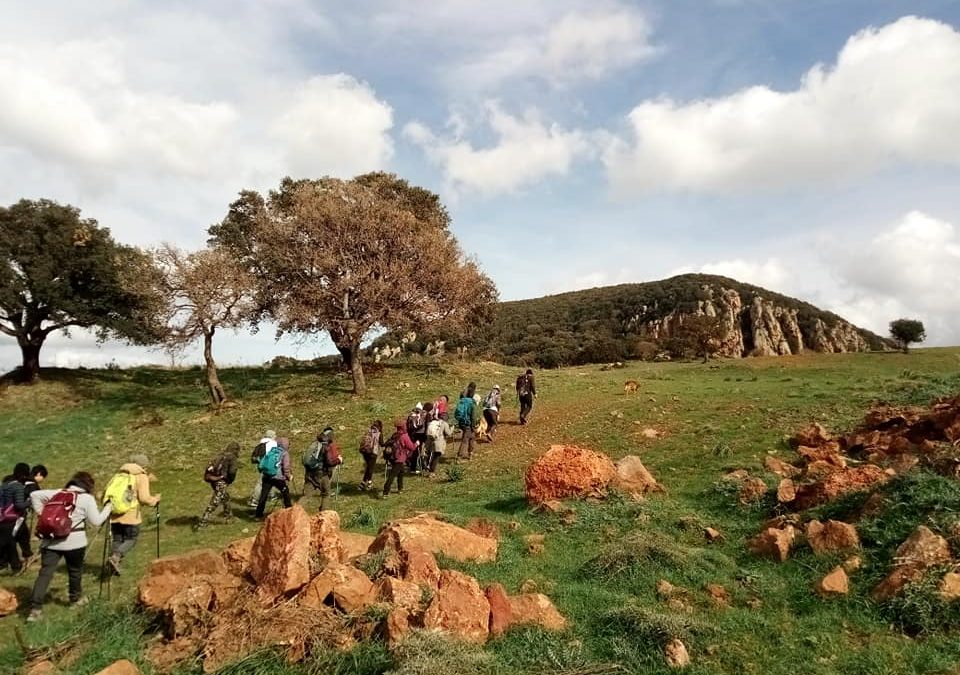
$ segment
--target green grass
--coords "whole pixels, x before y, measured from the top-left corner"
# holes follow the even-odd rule
[[[0,391],[0,445],[3,463],[42,461],[51,468],[50,485],[61,485],[75,469],[91,470],[101,489],[112,471],[131,454],[145,451],[155,463],[155,490],[163,495],[161,533],[163,554],[222,545],[257,530],[244,505],[255,473],[246,463],[232,491],[239,520],[194,533],[190,526],[210,496],[201,478],[206,461],[233,439],[249,450],[266,427],[291,437],[299,483],[298,453],[328,423],[336,429],[347,461],[334,505],[347,529],[372,533],[386,520],[420,511],[441,511],[456,523],[483,516],[497,524],[503,536],[496,564],[455,564],[484,582],[500,581],[511,593],[532,580],[572,622],[570,630],[556,635],[530,628],[512,631],[479,651],[465,650],[447,666],[499,673],[588,673],[619,664],[624,672],[667,673],[659,645],[666,632],[685,635],[693,661],[689,673],[946,673],[960,658],[953,609],[930,605],[929,594],[905,598],[901,606],[878,606],[864,598],[889,565],[889,553],[868,546],[897,544],[923,518],[945,529],[960,505],[955,481],[923,473],[886,486],[894,506],[887,518],[863,523],[865,569],[852,577],[853,592],[846,598],[824,602],[811,593],[812,584],[836,562],[801,551],[784,565],[757,559],[745,552],[744,539],[756,533],[767,510],[739,507],[718,481],[729,470],[742,467],[770,479],[761,469],[767,453],[791,457],[783,438],[811,420],[839,430],[854,426],[873,402],[924,403],[932,396],[960,393],[960,349],[929,349],[903,354],[810,355],[701,363],[629,363],[625,369],[605,372],[591,366],[538,373],[539,397],[529,427],[515,426],[516,401],[508,399],[497,443],[481,445],[473,462],[441,465],[439,481],[408,477],[404,495],[381,501],[355,489],[363,465],[355,448],[370,421],[404,416],[414,403],[456,393],[471,379],[485,386],[512,381],[513,369],[493,364],[393,365],[368,374],[370,392],[362,399],[349,395],[349,378],[339,372],[301,369],[227,369],[220,374],[237,405],[214,415],[206,409],[200,370],[45,371],[40,385]],[[115,658],[130,657],[148,669],[142,654],[150,633],[146,620],[131,611],[136,579],[154,555],[154,525],[148,524],[110,598],[75,615],[65,607],[65,575],[55,577],[45,624],[24,625],[20,616],[0,620],[0,672],[14,672],[22,659],[12,634],[18,626],[31,647],[44,648],[80,636],[71,674],[93,673]],[[637,453],[669,492],[638,503],[614,498],[602,504],[572,503],[576,520],[531,512],[523,498],[522,472],[533,458],[560,441],[590,447],[616,457]],[[434,644],[419,644],[395,655],[372,643],[293,667],[269,652],[252,655],[223,673],[439,673]],[[672,610],[655,593],[659,578],[686,589],[685,611]],[[703,588],[710,583],[722,584],[732,595],[731,608],[715,608]],[[101,556],[100,539],[88,554],[87,594],[97,596],[95,573]],[[523,536],[532,533],[546,534],[546,553],[528,556]],[[0,577],[0,584],[27,594],[34,577]],[[708,546],[701,535],[704,525],[720,529],[726,539]],[[854,498],[823,509],[839,517],[859,506]],[[622,393],[627,378],[641,383],[637,394]],[[662,432],[657,440],[641,435],[646,426]],[[897,611],[909,621],[892,620]]]

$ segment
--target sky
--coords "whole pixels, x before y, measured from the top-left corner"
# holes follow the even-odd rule
[[[284,177],[351,176],[373,170],[389,170],[439,193],[453,216],[452,229],[466,252],[478,259],[507,300],[617,283],[653,280],[692,271],[722,274],[801,298],[884,335],[891,320],[904,316],[923,320],[931,346],[960,343],[960,0],[505,0],[428,2],[268,0],[41,2],[0,1],[0,204],[43,197],[74,204],[125,243],[148,247],[165,242],[196,250],[240,189],[270,190]],[[83,331],[48,339],[42,364],[63,366],[168,362],[163,353],[95,340]],[[261,363],[280,353],[305,358],[332,351],[324,339],[276,341],[271,326],[219,337],[214,349],[221,364]],[[20,355],[12,338],[0,341],[0,369],[16,366]],[[183,361],[199,362],[195,349]]]

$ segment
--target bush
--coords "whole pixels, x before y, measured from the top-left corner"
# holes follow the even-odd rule
[[[466,467],[461,464],[454,464],[445,468],[445,478],[447,482],[460,482],[466,477]]]
[[[652,642],[662,645],[674,638],[680,639],[688,644],[697,638],[708,636],[715,632],[715,627],[693,615],[673,612],[655,610],[633,603],[609,611],[603,616],[602,623],[612,632],[616,634],[628,633],[639,642]]]
[[[946,572],[952,571],[952,566],[929,569],[921,579],[906,586],[900,594],[883,603],[881,609],[886,618],[904,632],[911,635],[918,635],[953,629],[960,627],[960,603],[946,601],[939,593],[940,580]]]

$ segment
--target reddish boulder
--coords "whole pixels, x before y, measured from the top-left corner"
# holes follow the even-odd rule
[[[172,574],[163,574],[143,578],[138,584],[138,600],[140,605],[147,609],[157,611],[162,610],[170,599],[179,591],[183,584],[184,577]]]
[[[847,574],[842,566],[838,566],[816,583],[815,588],[816,593],[822,597],[829,597],[845,595],[849,592],[849,582]]]
[[[875,600],[886,600],[898,594],[905,586],[921,577],[926,570],[934,566],[951,562],[952,558],[948,543],[944,538],[934,533],[925,526],[920,525],[896,551],[894,557],[894,567],[886,578],[877,585],[870,594]]]
[[[327,565],[324,570],[309,583],[299,597],[299,605],[317,609],[322,607],[331,596],[335,606],[346,613],[354,613],[372,604],[376,596],[375,586],[364,573],[356,568],[336,562]]]
[[[856,492],[864,491],[888,481],[890,477],[882,468],[868,464],[860,467],[841,469],[814,483],[802,486],[798,489],[795,504],[796,508],[803,510],[826,503],[832,502],[844,495]]]
[[[952,602],[960,598],[960,573],[954,572],[947,572],[941,580],[939,587],[939,593],[942,598],[948,602]]]
[[[192,552],[164,557],[153,560],[149,565],[147,575],[152,576],[171,574],[181,576],[186,576],[206,574],[224,574],[228,571],[222,557],[215,551],[208,549],[201,549]]]
[[[344,557],[340,562],[348,562],[367,554],[368,550],[375,539],[373,536],[359,533],[340,531],[339,536],[343,546],[344,553]]]
[[[526,497],[531,503],[535,504],[572,497],[604,497],[608,486],[617,474],[617,470],[610,458],[605,455],[581,448],[554,444],[547,452],[534,461],[525,474]]]
[[[387,523],[380,531],[369,549],[371,553],[387,550],[399,552],[418,550],[434,554],[441,554],[462,562],[490,562],[496,559],[498,544],[496,539],[480,536],[463,528],[438,520],[426,513],[414,517]]]
[[[793,436],[790,442],[793,447],[805,446],[810,447],[819,447],[833,440],[832,436],[828,432],[825,427],[818,423],[814,423],[806,427]]]
[[[428,552],[416,548],[404,549],[400,554],[400,573],[403,580],[411,583],[436,589],[439,583],[441,572],[434,555]]]
[[[547,596],[539,593],[531,593],[508,597],[511,609],[511,625],[528,624],[534,624],[553,631],[565,630],[568,622],[559,612]]]
[[[782,562],[788,558],[796,536],[796,529],[790,525],[786,525],[783,529],[768,528],[748,542],[748,547],[752,553],[759,556],[766,557]]]
[[[268,516],[255,539],[250,558],[250,574],[259,586],[258,592],[266,601],[296,592],[311,580],[311,555],[317,550],[313,543],[311,531],[311,519],[303,508],[298,504],[290,508],[275,511]]]
[[[484,593],[490,607],[490,616],[489,631],[492,636],[497,637],[501,635],[509,628],[512,623],[512,610],[510,599],[502,585],[498,584],[493,584],[485,589]]]
[[[796,487],[793,480],[784,477],[779,483],[777,491],[777,498],[779,503],[789,503],[794,501],[796,497]]]
[[[723,534],[718,530],[712,527],[706,527],[704,530],[704,536],[706,540],[710,543],[715,543],[724,539]]]
[[[690,665],[690,656],[684,643],[677,638],[673,638],[664,646],[664,654],[667,665],[671,668],[684,668]]]
[[[765,497],[768,490],[767,486],[762,479],[754,477],[749,477],[744,480],[739,493],[739,500],[740,504],[745,505],[755,504]]]
[[[800,469],[775,457],[768,455],[764,461],[765,467],[772,472],[783,478],[793,478],[797,476],[801,473]]]
[[[490,605],[475,579],[464,574],[453,570],[444,570],[441,574],[439,587],[425,613],[423,620],[424,628],[442,630],[467,641],[482,643],[487,639],[490,619]]]
[[[466,523],[465,528],[469,531],[482,537],[498,540],[500,539],[500,534],[498,526],[487,518],[473,518]]]
[[[0,618],[14,613],[18,609],[19,603],[15,594],[8,590],[0,587]]]
[[[859,548],[860,543],[856,528],[852,525],[840,521],[829,520],[822,524],[819,520],[813,520],[806,524],[805,535],[810,546],[815,555],[822,555]]]
[[[407,610],[400,608],[395,608],[388,613],[385,623],[385,636],[388,646],[392,648],[402,641],[411,630],[410,623],[410,615]]]
[[[100,671],[97,672],[96,675],[140,675],[140,670],[134,663],[126,659],[122,659],[115,662]]]
[[[706,584],[705,589],[713,604],[719,607],[729,607],[731,600],[730,592],[723,586],[718,584]]]
[[[223,560],[228,571],[237,576],[245,576],[249,571],[250,563],[250,559],[255,537],[247,537],[249,538],[240,539],[228,544],[221,554]]]
[[[345,548],[341,539],[339,514],[335,511],[327,510],[321,512],[314,516],[310,524],[311,530],[312,548],[318,555],[321,564],[332,562],[343,562],[346,558]]]
[[[839,468],[845,468],[847,465],[846,460],[840,453],[840,446],[836,441],[830,442],[818,447],[811,447],[801,446],[797,448],[797,452],[807,463],[820,462],[825,462]]]
[[[375,587],[377,600],[414,613],[419,609],[423,595],[422,587],[418,584],[390,577],[382,577],[376,583]]]
[[[631,455],[622,458],[615,463],[616,473],[611,482],[611,486],[635,499],[642,499],[643,495],[650,492],[664,492],[664,488],[656,480],[642,462],[639,457]]]

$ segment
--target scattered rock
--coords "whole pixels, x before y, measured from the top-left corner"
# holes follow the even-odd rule
[[[846,595],[849,591],[849,582],[847,574],[842,566],[838,566],[816,583],[815,590],[820,597],[829,597],[842,595]]]
[[[616,468],[609,457],[592,451],[571,446],[553,445],[546,453],[533,462],[525,474],[526,497],[531,503],[538,504],[546,501],[574,497],[603,497],[609,484],[616,474]]]
[[[524,541],[527,547],[527,555],[536,556],[543,554],[545,551],[545,535],[539,534],[532,534],[524,536]]]
[[[677,593],[679,589],[674,585],[664,579],[659,579],[656,585],[656,591],[658,595],[663,598],[667,598]]]
[[[327,565],[324,570],[310,582],[299,597],[298,602],[302,607],[319,608],[326,604],[328,599],[332,599],[334,606],[346,613],[355,613],[373,603],[377,591],[368,577],[361,571],[356,568],[336,562]]]
[[[871,593],[871,597],[876,600],[885,600],[895,596],[908,584],[920,578],[927,569],[937,565],[949,563],[952,558],[947,541],[921,524],[896,551],[894,557],[894,567],[887,577],[876,586]]]
[[[389,523],[381,529],[370,548],[370,552],[378,552],[384,550],[402,551],[416,549],[435,554],[441,554],[462,562],[490,562],[496,560],[498,545],[497,539],[480,536],[463,528],[438,520],[427,514],[422,514],[414,517]]]
[[[467,641],[482,643],[487,639],[490,619],[490,605],[475,579],[455,570],[442,570],[438,589],[424,614],[423,622],[424,628],[442,630]]]
[[[813,520],[806,524],[805,534],[808,542],[815,555],[822,555],[859,548],[860,543],[856,528],[850,524],[834,520],[829,520],[822,524],[819,520]]]
[[[465,528],[469,531],[482,537],[498,540],[500,539],[500,531],[496,524],[490,520],[485,518],[473,518],[466,523]]]
[[[16,595],[12,592],[4,588],[0,588],[0,617],[6,616],[14,613],[18,609],[19,603]]]
[[[862,568],[862,560],[860,556],[852,556],[846,559],[842,564],[843,569],[849,574],[854,573],[858,571]]]
[[[726,588],[718,584],[706,584],[705,589],[712,602],[719,607],[728,607],[730,604],[731,597]]]
[[[356,533],[340,531],[339,534],[343,549],[343,558],[340,562],[348,562],[367,554],[369,548],[372,544],[375,538],[373,536],[360,533]]]
[[[547,596],[539,593],[531,593],[508,597],[511,608],[511,625],[528,624],[535,624],[547,630],[557,631],[566,629],[567,621],[559,612]]]
[[[797,497],[795,501],[796,508],[803,510],[826,503],[833,502],[838,498],[847,494],[863,491],[886,482],[891,477],[880,468],[870,464],[859,467],[840,469],[821,480],[809,485],[803,485],[797,491]]]
[[[952,602],[960,598],[960,573],[954,572],[947,572],[941,580],[939,587],[939,593],[942,598],[948,602]]]
[[[155,641],[148,646],[145,651],[145,656],[156,673],[167,673],[173,671],[184,662],[195,657],[200,647],[193,638],[185,637],[169,641]]]
[[[796,497],[796,487],[792,479],[788,478],[784,478],[780,482],[777,489],[777,496],[778,502],[782,504],[786,503],[790,503],[794,501]]]
[[[664,648],[664,654],[667,665],[671,668],[683,668],[690,665],[690,657],[685,645],[681,640],[674,638],[667,643]]]
[[[265,520],[255,539],[250,558],[250,574],[257,583],[259,595],[268,601],[296,592],[311,580],[310,558],[317,550],[314,545],[311,530],[311,520],[302,506],[296,504],[291,508],[273,511]]]
[[[792,447],[806,446],[809,447],[818,447],[834,440],[825,427],[818,423],[814,423],[803,429],[793,436],[790,440]]]
[[[124,658],[113,663],[100,671],[97,672],[96,675],[140,675],[140,669],[132,662]]]
[[[664,492],[664,488],[660,485],[643,464],[639,457],[632,455],[621,458],[615,465],[616,473],[610,485],[636,499],[641,499],[647,492]]]
[[[828,462],[822,461],[815,461],[806,465],[803,472],[803,479],[810,481],[821,480],[834,473],[842,468]]]
[[[217,575],[200,575],[192,577],[180,577],[180,584],[177,591],[170,597],[161,609],[163,615],[166,635],[171,638],[176,638],[189,635],[209,620],[210,613],[229,604],[244,589],[244,583],[234,575],[225,574]],[[162,575],[163,579],[172,575]]]
[[[840,453],[840,445],[835,440],[818,447],[811,447],[801,446],[797,448],[797,454],[801,456],[808,464],[816,462],[824,462],[839,468],[846,468],[847,464],[846,460]]]
[[[775,457],[768,455],[765,459],[764,463],[767,469],[783,478],[793,478],[797,476],[801,473],[800,469]]]
[[[147,575],[154,576],[169,574],[180,576],[219,574],[224,574],[228,571],[222,556],[215,551],[210,549],[201,549],[192,552],[164,557],[153,560],[149,565]]]
[[[792,525],[787,525],[781,529],[772,527],[768,528],[748,542],[748,546],[751,552],[758,556],[769,557],[780,562],[784,561],[789,557],[789,553],[794,543],[796,535],[796,530]]]
[[[708,527],[704,529],[704,536],[706,540],[710,543],[715,543],[723,540],[724,538],[723,534],[718,530],[712,527]]]
[[[34,663],[26,668],[23,675],[56,675],[60,672],[55,663],[47,659]]]
[[[768,489],[765,483],[762,479],[754,477],[748,477],[743,482],[739,495],[739,502],[743,505],[750,505],[758,502],[766,496]]]
[[[651,439],[655,439],[660,437],[661,433],[657,430],[653,428],[647,427],[642,430],[641,434],[644,438]]]
[[[230,543],[221,553],[221,557],[225,565],[228,572],[237,576],[244,576],[249,572],[251,552],[252,552],[255,537],[247,537]]]
[[[340,529],[340,517],[336,511],[326,510],[315,515],[310,523],[312,548],[317,554],[321,564],[345,561],[347,557],[344,545],[341,538]]]

